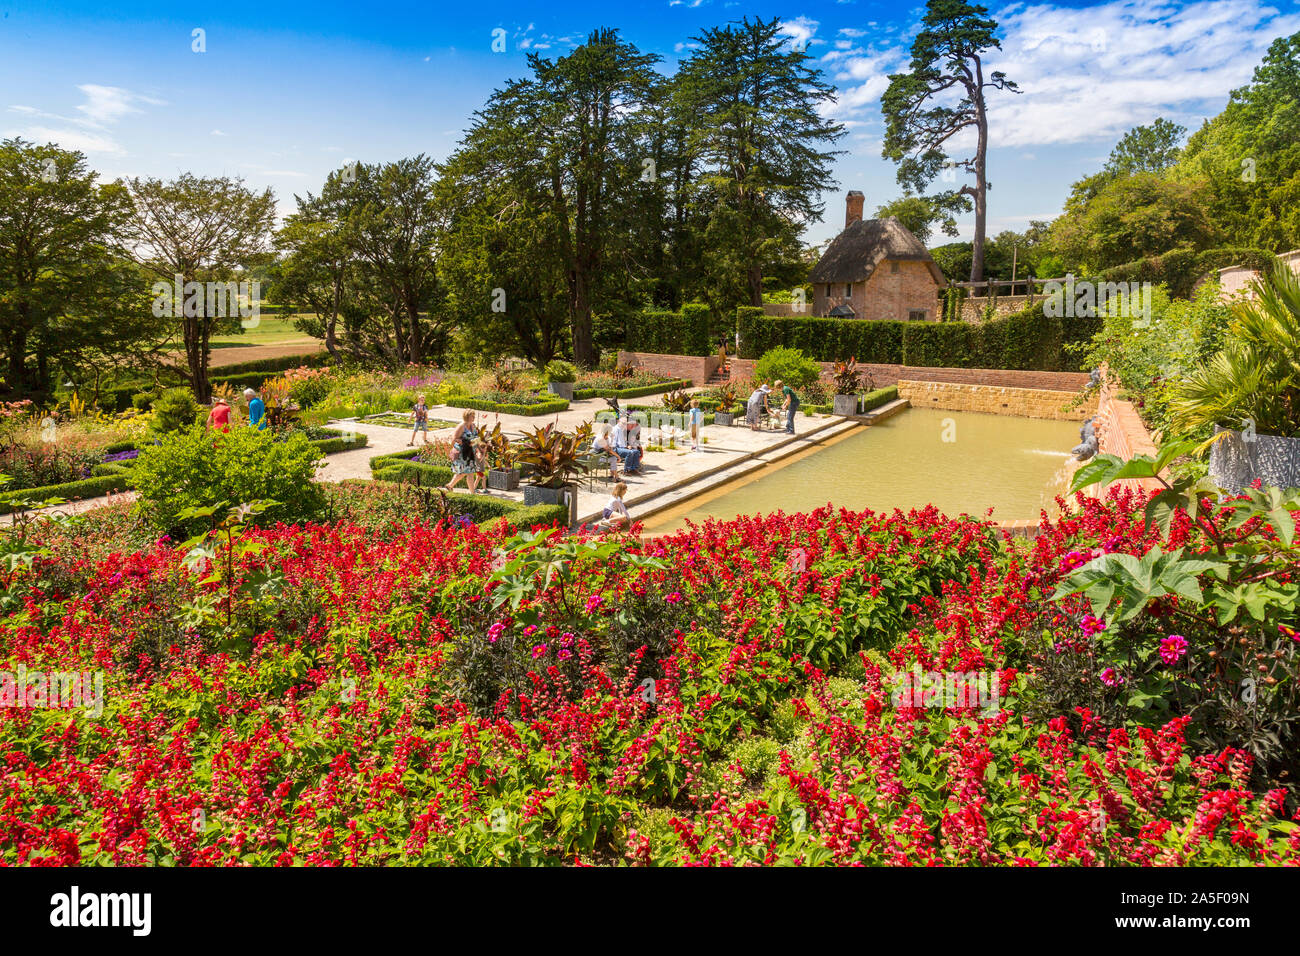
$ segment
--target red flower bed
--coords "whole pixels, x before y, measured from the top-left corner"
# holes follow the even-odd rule
[[[1160,535],[1142,526],[1138,502],[1119,496],[1090,506],[1019,552],[975,520],[950,521],[932,510],[907,516],[823,511],[713,523],[642,548],[413,526],[382,539],[353,526],[253,531],[202,560],[169,546],[80,565],[42,559],[10,585],[0,636],[7,672],[103,672],[102,716],[46,706],[0,708],[0,860],[10,864],[165,864],[610,863],[1167,864],[1296,862],[1300,839],[1284,790],[1259,786],[1251,756],[1237,748],[1193,749],[1185,714],[1157,726],[1109,726],[1086,707],[1043,716],[1035,684],[1043,651],[1029,640],[1054,614],[1064,640],[1086,646],[1078,598],[1045,599],[1077,554],[1099,547],[1141,555]],[[890,682],[911,669],[996,676],[993,706],[897,706]],[[1184,520],[1170,537],[1193,535]]]

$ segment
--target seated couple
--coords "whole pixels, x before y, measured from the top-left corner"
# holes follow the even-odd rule
[[[620,465],[624,469],[623,474],[630,475],[638,475],[641,471],[641,461],[643,453],[640,438],[640,424],[624,416],[613,428],[608,421],[600,424],[592,445],[593,452],[608,456],[613,479],[620,478]]]

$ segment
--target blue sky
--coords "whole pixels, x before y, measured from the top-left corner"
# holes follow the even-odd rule
[[[471,113],[507,78],[523,75],[527,51],[560,56],[598,26],[618,27],[626,40],[663,57],[662,69],[671,74],[700,30],[748,15],[780,16],[793,42],[803,42],[840,93],[828,113],[848,125],[824,222],[808,228],[808,241],[824,241],[842,225],[844,192],[854,187],[866,192],[868,209],[899,194],[892,164],[880,159],[880,97],[891,73],[903,67],[923,6],[851,0],[759,4],[729,0],[662,0],[635,4],[575,3],[288,3],[165,4],[0,0],[0,133],[81,149],[104,176],[241,175],[249,184],[274,187],[282,214],[293,210],[293,193],[318,189],[327,171],[356,158],[369,163],[424,152],[440,160],[453,148]],[[1163,115],[1193,128],[1222,108],[1230,89],[1243,84],[1273,38],[1300,31],[1298,0],[1214,0],[1158,2],[988,4],[1003,28],[1003,51],[989,59],[1025,89],[1023,95],[994,94],[991,103],[990,232],[1057,215],[1071,181],[1096,170],[1124,130]],[[506,31],[506,52],[491,51],[494,29]],[[206,53],[192,51],[195,29],[204,31]]]

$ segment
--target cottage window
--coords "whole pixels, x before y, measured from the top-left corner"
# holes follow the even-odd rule
[[[845,298],[852,298],[852,283],[845,284]]]
[[[908,316],[909,321],[925,321],[928,314],[926,310],[910,310]]]
[[[891,264],[891,273],[898,273],[900,270],[900,263],[894,260]]]
[[[828,299],[833,296],[832,288],[832,284],[826,284],[826,296]]]

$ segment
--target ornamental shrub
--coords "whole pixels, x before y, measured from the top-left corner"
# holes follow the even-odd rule
[[[571,383],[577,381],[577,369],[572,363],[562,360],[552,360],[545,368],[545,377],[548,382],[563,383]]]
[[[321,452],[301,433],[281,435],[244,427],[216,435],[196,426],[167,435],[160,444],[144,447],[133,470],[133,480],[139,493],[139,510],[159,531],[181,528],[189,534],[205,526],[203,522],[180,520],[180,512],[187,508],[212,506],[224,501],[232,505],[260,499],[280,502],[260,516],[260,524],[294,523],[316,517],[325,501],[320,488],[313,480]]]
[[[166,390],[154,402],[154,415],[151,427],[156,435],[164,435],[189,428],[199,422],[204,421],[205,415],[188,387],[179,387]]]
[[[755,376],[758,380],[770,382],[778,379],[796,389],[802,388],[818,380],[821,370],[819,364],[811,359],[805,357],[801,350],[792,348],[778,347],[768,351],[760,358],[755,367]]]

